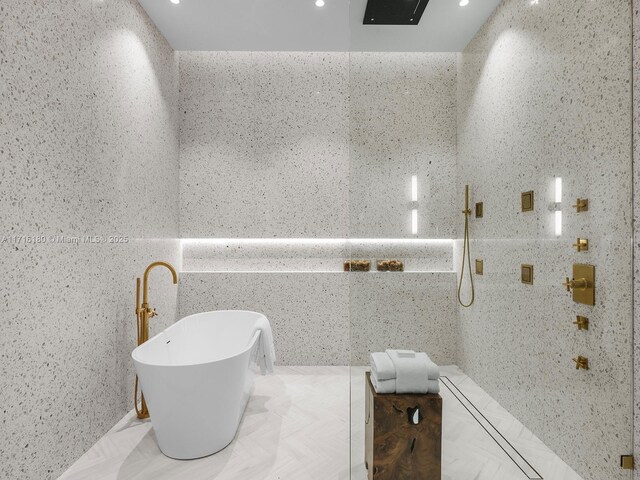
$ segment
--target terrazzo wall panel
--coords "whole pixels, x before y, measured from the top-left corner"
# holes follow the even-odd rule
[[[352,52],[350,56],[349,88],[350,100],[350,229],[352,237],[361,238],[375,237],[388,238],[455,238],[454,208],[456,165],[456,59],[455,53],[386,53]],[[417,211],[416,234],[412,232],[411,211],[414,207]],[[416,201],[412,204],[412,176],[416,176]]]
[[[476,301],[470,309],[460,309],[460,367],[587,480],[630,478],[619,466],[619,456],[631,450],[632,309],[631,228],[631,2],[528,2],[505,0],[458,59],[458,150],[459,192],[469,183],[473,202],[484,201],[484,218],[471,220],[472,258],[484,259],[484,275],[475,277]],[[596,265],[596,306],[575,304],[562,285],[576,262]],[[555,231],[555,177],[562,177],[562,232]],[[535,190],[535,211],[521,213],[520,192]],[[534,285],[520,284],[520,264],[534,264]],[[590,318],[589,331],[579,331],[572,323],[578,314]],[[578,213],[571,206],[577,197],[589,199],[589,212]],[[589,252],[577,252],[572,246],[577,236],[589,239]],[[577,370],[572,359],[581,354],[589,359],[589,371]]]
[[[131,406],[133,373],[129,355],[134,345],[135,277],[155,258],[178,263],[178,160],[177,63],[175,55],[135,1],[109,0],[101,2],[23,1],[6,0],[0,8],[0,210],[2,221],[0,236],[0,323],[0,401],[1,405],[0,478],[15,479],[54,479],[123,416]],[[163,315],[154,320],[153,330],[167,325],[175,319],[177,291],[163,272],[153,273],[150,297]]]
[[[181,234],[183,238],[206,237],[238,238],[255,237],[293,237],[345,238],[348,234],[349,156],[348,134],[348,53],[258,52],[180,52],[181,167]]]
[[[384,272],[371,274],[354,273],[350,275],[351,356],[353,365],[368,365],[370,352],[383,351],[389,348],[408,349],[428,352],[433,361],[440,365],[450,365],[456,362],[457,346],[456,275],[452,272]]]
[[[634,197],[633,201],[634,223],[634,353],[634,459],[640,458],[640,198],[638,194],[640,190],[640,4],[639,0],[633,0],[633,159]],[[636,462],[636,467],[634,471],[634,478],[639,478],[640,462]]]
[[[187,240],[183,242],[185,281],[180,286],[180,315],[213,308],[253,308],[273,317],[279,363],[293,365],[367,363],[368,348],[383,348],[383,332],[395,331],[394,342],[407,333],[416,349],[428,336],[432,342],[445,342],[447,347],[432,345],[439,358],[453,364],[456,343],[450,328],[456,314],[451,288],[454,276],[427,272],[451,272],[452,241],[420,242],[416,239],[454,239],[455,229],[451,214],[455,185],[456,112],[455,105],[455,54],[404,54],[265,52],[180,52],[181,175],[181,236]],[[401,258],[410,274],[340,274],[344,259]],[[411,233],[411,176],[418,175],[419,234]],[[348,337],[363,326],[372,333],[375,343],[357,341],[352,353]],[[385,305],[384,313],[377,314],[372,298]],[[427,314],[419,312],[435,296]],[[418,319],[415,329],[407,319]]]
[[[214,237],[220,238],[303,237],[330,238],[415,238],[411,231],[411,176],[418,176],[419,238],[454,238],[452,214],[455,179],[456,130],[455,87],[455,54],[427,53],[180,52],[181,167],[181,233],[183,238]]]

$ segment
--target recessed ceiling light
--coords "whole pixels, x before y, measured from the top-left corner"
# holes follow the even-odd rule
[[[461,0],[459,3],[460,6],[463,7],[469,4],[469,0]]]
[[[325,5],[325,1],[323,0],[316,0],[315,5],[318,7],[323,7]]]
[[[172,4],[176,4],[176,5],[180,3],[180,0],[170,0]]]

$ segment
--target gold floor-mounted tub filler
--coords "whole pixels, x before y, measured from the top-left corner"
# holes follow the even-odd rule
[[[149,320],[157,315],[156,310],[150,307],[148,301],[148,275],[153,268],[160,266],[167,268],[171,272],[173,279],[173,284],[177,284],[178,278],[177,273],[173,266],[166,262],[158,261],[150,264],[146,269],[143,275],[142,288],[143,293],[142,300],[142,304],[140,304],[140,277],[136,278],[136,308],[135,310],[137,322],[137,329],[138,345],[140,345],[149,339]],[[140,419],[149,418],[149,412],[144,398],[144,394],[141,392],[141,404],[139,408],[138,403],[138,378],[136,374],[134,392],[134,404],[137,416]]]

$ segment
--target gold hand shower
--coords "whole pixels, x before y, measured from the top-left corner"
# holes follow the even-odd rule
[[[140,304],[140,278],[136,278],[136,306],[137,332],[138,346],[147,341],[149,337],[149,320],[158,314],[148,305],[148,276],[151,270],[158,266],[162,266],[166,268],[171,272],[173,279],[173,284],[177,284],[178,279],[176,271],[169,263],[159,261],[150,264],[146,269],[143,276],[143,293],[142,304]],[[144,398],[144,394],[141,392],[141,408],[138,407],[138,378],[136,374],[134,390],[134,405],[138,419],[149,418],[149,412]]]
[[[463,212],[465,216],[464,227],[463,248],[462,263],[460,277],[457,294],[459,304],[466,308],[471,306],[474,302],[474,293],[473,274],[471,268],[469,236],[469,218],[471,211],[469,208],[469,185],[465,185],[465,208]],[[465,255],[468,266],[471,292],[471,298],[468,304],[464,303],[461,298],[461,290],[464,277],[465,267]]]

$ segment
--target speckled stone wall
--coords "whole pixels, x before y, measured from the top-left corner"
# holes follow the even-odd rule
[[[130,354],[135,342],[134,312],[135,279],[154,258],[178,262],[178,126],[177,103],[178,80],[176,56],[134,0],[114,0],[82,2],[5,0],[0,8],[0,270],[3,274],[0,283],[0,438],[0,479],[54,479],[131,408],[133,372]],[[153,326],[154,330],[170,324],[175,318],[177,291],[163,272],[153,273],[151,297],[161,313]],[[81,236],[92,236],[92,242],[72,243]],[[110,237],[128,242],[110,243]],[[99,244],[96,236],[106,236]]]
[[[348,53],[258,52],[180,52],[181,234],[183,238],[204,237],[293,237],[345,238],[348,234],[349,158]]]
[[[471,220],[472,258],[484,258],[484,275],[476,277],[476,301],[472,308],[460,310],[460,367],[587,480],[630,478],[619,466],[619,457],[632,449],[632,341],[631,197],[632,191],[631,126],[631,2],[594,2],[505,0],[458,59],[458,150],[459,192],[470,183],[473,202],[484,201],[484,218]],[[574,262],[596,265],[596,306],[574,304],[562,285]],[[554,225],[554,179],[557,175],[563,179],[562,212],[562,234],[556,237]],[[535,190],[535,211],[520,212],[520,193]],[[520,264],[534,264],[534,285],[520,284]],[[571,206],[577,197],[589,199],[589,212],[577,213]],[[578,331],[573,323],[577,314],[590,318],[589,331]],[[589,239],[589,251],[578,253],[571,247],[577,237]],[[577,370],[572,359],[580,354],[589,358],[589,371]]]
[[[280,365],[366,364],[370,348],[384,349],[384,338],[390,331],[389,344],[429,348],[443,363],[454,363],[457,336],[452,328],[457,314],[452,293],[455,279],[451,266],[451,243],[416,245],[385,240],[379,245],[366,239],[455,238],[454,218],[456,131],[455,54],[248,52],[180,52],[181,234],[183,238],[230,238],[229,242],[185,244],[185,268],[194,272],[180,288],[180,315],[213,308],[251,308],[268,313],[273,320]],[[341,274],[343,260],[350,258],[401,258],[411,274]],[[240,238],[277,238],[364,239],[366,243],[318,244],[287,242],[243,242]],[[411,175],[418,175],[419,234],[411,234]]]
[[[385,53],[351,52],[349,65],[350,123],[350,233],[355,238],[455,238],[455,218],[456,136],[456,59],[455,53]],[[418,213],[417,234],[412,234],[411,210],[415,207]],[[411,178],[417,176],[417,202],[412,205]]]
[[[455,54],[450,53],[180,52],[181,163],[181,233],[183,238],[206,237],[230,238],[265,237],[370,238],[412,238],[410,210],[412,175],[418,175],[419,238],[454,238],[452,215],[455,179],[456,125]]]
[[[634,438],[634,456],[636,460],[636,467],[634,473],[634,478],[640,478],[639,470],[640,470],[640,433],[640,192],[640,53],[640,0],[633,0],[633,160],[634,166],[633,170],[634,192],[633,206],[634,224],[633,236],[634,240]]]
[[[351,351],[352,365],[368,365],[370,352],[383,351],[389,348],[408,349],[428,352],[433,361],[440,365],[450,365],[456,363],[458,339],[457,330],[456,291],[456,275],[452,272],[405,272],[403,273],[352,273],[349,278],[350,293]]]

